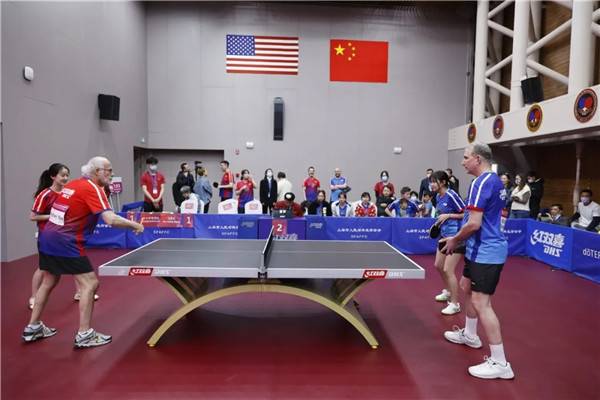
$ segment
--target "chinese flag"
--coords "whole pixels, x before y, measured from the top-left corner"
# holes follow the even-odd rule
[[[388,42],[372,41],[364,41],[349,39],[332,39],[330,42],[330,81],[369,82],[387,83],[388,59]]]

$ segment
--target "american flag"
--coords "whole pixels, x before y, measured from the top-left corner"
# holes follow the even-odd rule
[[[298,75],[299,45],[299,37],[293,37],[257,36],[247,35],[226,35],[226,73],[233,73],[276,74],[291,75]]]

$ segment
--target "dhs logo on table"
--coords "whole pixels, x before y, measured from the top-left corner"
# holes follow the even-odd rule
[[[543,245],[544,249],[544,253],[556,257],[560,257],[564,249],[563,248],[565,245],[565,236],[562,234],[556,234],[536,229],[532,234],[530,238],[530,243],[534,246],[539,243]]]

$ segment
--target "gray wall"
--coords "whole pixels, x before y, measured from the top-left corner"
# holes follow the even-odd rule
[[[447,128],[464,123],[466,96],[466,76],[469,49],[470,5],[420,5],[395,8],[371,9],[349,6],[247,3],[234,5],[186,3],[182,4],[150,3],[147,8],[147,27],[149,148],[223,149],[235,172],[247,167],[257,176],[267,167],[286,171],[297,189],[305,176],[307,166],[314,165],[321,181],[328,181],[335,166],[341,167],[352,188],[351,196],[354,200],[364,190],[371,190],[382,168],[390,171],[392,181],[396,186],[407,185],[417,188],[426,168],[446,168],[448,163]],[[225,73],[225,34],[300,36],[300,72],[298,76],[243,75]],[[329,82],[329,41],[332,37],[389,41],[389,84]],[[285,141],[272,141],[273,97],[282,96],[285,102]],[[393,146],[403,146],[401,156],[392,153]],[[255,149],[244,149],[246,141],[254,141]]]
[[[41,171],[54,162],[62,162],[71,167],[72,175],[79,176],[80,166],[92,156],[99,154],[105,155],[111,159],[116,175],[124,176],[125,186],[123,201],[133,201],[133,146],[147,135],[146,44],[144,5],[139,3],[48,3],[2,2],[2,113],[4,126],[2,156],[4,211],[3,226],[10,227],[2,255],[3,260],[18,258],[35,252],[34,226],[28,219],[34,189]],[[117,122],[100,121],[97,105],[97,93],[115,94],[121,98],[121,120]],[[25,65],[33,66],[35,73],[35,81],[28,83],[22,77],[22,70]]]

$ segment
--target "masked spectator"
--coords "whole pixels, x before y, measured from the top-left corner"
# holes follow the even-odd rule
[[[430,181],[432,173],[433,173],[433,169],[429,168],[426,171],[426,177],[421,181],[418,195],[418,199],[422,199],[423,194],[426,190],[427,191],[431,192],[432,188],[431,187],[431,181]]]
[[[380,181],[376,183],[374,187],[375,197],[377,198],[381,196],[382,196],[384,187],[388,187],[390,190],[390,196],[394,196],[395,191],[394,186],[389,180],[389,175],[388,171],[384,170],[380,172]]]
[[[152,156],[146,160],[147,170],[141,177],[141,185],[144,196],[144,212],[163,212],[163,200],[165,179],[163,174],[158,171],[158,159]]]
[[[573,228],[586,230],[592,232],[598,231],[600,226],[600,205],[592,200],[593,192],[589,189],[585,189],[581,191],[580,197],[580,201],[577,206],[577,212],[571,217],[570,221]]]
[[[540,208],[540,204],[544,194],[544,179],[536,176],[537,175],[535,171],[531,171],[528,173],[527,180],[528,186],[530,187],[531,193],[529,205],[530,209],[530,214],[531,218],[536,219],[538,215]]]

